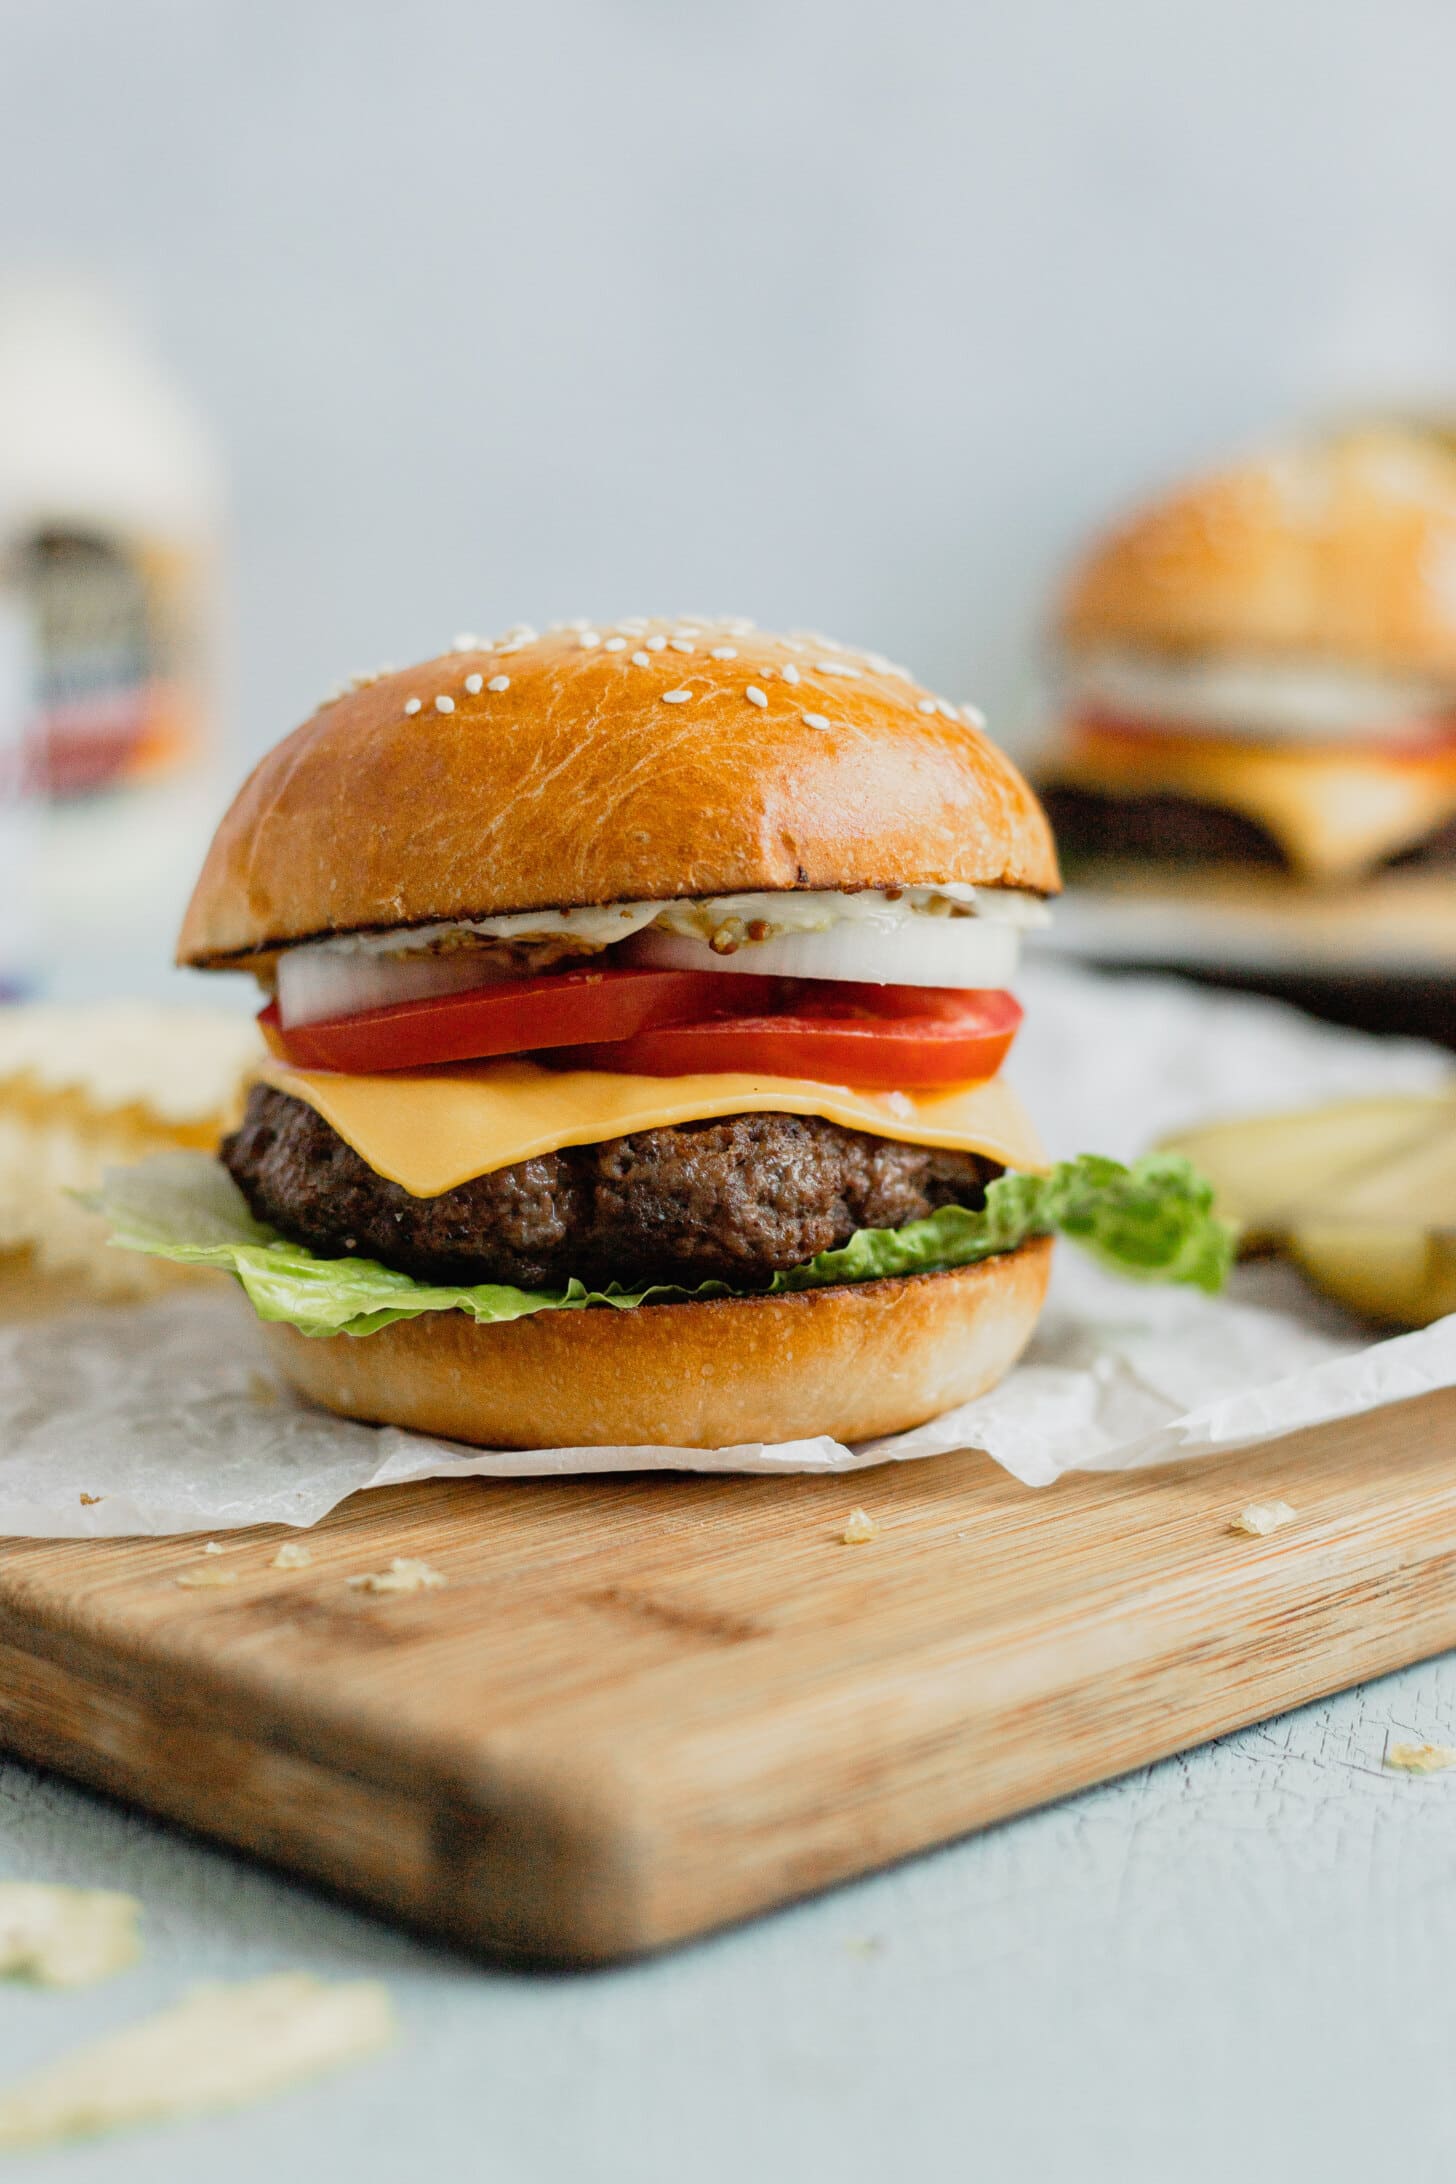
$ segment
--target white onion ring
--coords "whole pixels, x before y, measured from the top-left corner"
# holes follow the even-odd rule
[[[730,953],[717,953],[704,939],[649,929],[638,934],[618,951],[621,959],[635,964],[752,975],[786,976],[866,983],[972,989],[1003,988],[1015,979],[1019,957],[1019,932],[1016,926],[987,918],[943,918],[917,915],[891,925],[842,922],[819,931],[783,932],[759,942],[746,940]]]
[[[437,996],[496,983],[509,973],[491,964],[480,952],[471,950],[387,956],[346,953],[324,945],[295,947],[284,952],[278,960],[277,991],[280,1023],[284,1029],[350,1016],[404,1001]]]
[[[792,894],[784,899],[787,924],[762,941],[743,940],[728,953],[713,949],[704,930],[693,930],[684,913],[714,924],[718,932],[747,928],[776,905],[764,896],[724,897],[708,903],[661,906],[656,923],[593,958],[600,964],[618,963],[744,974],[975,990],[1004,987],[1016,977],[1021,927],[1033,919],[1021,898],[1008,905],[1017,915],[934,915],[866,893],[838,899]],[[399,934],[390,953],[362,947],[359,935],[287,949],[279,956],[277,988],[280,1021],[284,1029],[341,1018],[400,1003],[484,987],[516,975],[509,964],[476,947],[431,951]],[[522,939],[563,928],[571,914],[532,914],[494,921],[502,927],[520,927]],[[615,932],[625,920],[652,913],[653,905],[584,914]],[[676,931],[664,923],[673,913],[684,914]]]

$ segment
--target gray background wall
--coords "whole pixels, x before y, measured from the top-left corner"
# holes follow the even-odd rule
[[[891,651],[1012,723],[1044,587],[1085,525],[1150,481],[1300,413],[1383,389],[1422,396],[1456,383],[1456,167],[1450,147],[1456,11],[1441,0],[1225,0],[1211,7],[1168,0],[835,0],[530,0],[474,6],[455,0],[13,0],[0,7],[0,265],[54,258],[103,270],[143,313],[222,436],[235,516],[234,734],[241,752],[273,739],[344,669],[437,647],[458,627],[682,607],[817,624]]]

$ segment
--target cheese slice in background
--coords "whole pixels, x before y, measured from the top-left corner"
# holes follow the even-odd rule
[[[1289,748],[1216,738],[1110,734],[1082,725],[1055,768],[1056,780],[1112,796],[1175,795],[1238,812],[1260,825],[1277,841],[1294,869],[1325,881],[1347,877],[1419,843],[1456,814],[1456,742],[1446,742],[1422,751],[1393,751],[1372,747]]]
[[[596,1143],[640,1131],[749,1112],[812,1114],[839,1125],[902,1142],[975,1153],[1009,1168],[1043,1169],[1046,1159],[1015,1094],[999,1079],[917,1093],[855,1091],[792,1078],[738,1074],[655,1077],[588,1071],[554,1071],[520,1059],[464,1064],[444,1069],[365,1075],[300,1070],[272,1058],[258,1068],[257,1079],[312,1106],[374,1171],[419,1198],[432,1198],[475,1178],[568,1146]]]

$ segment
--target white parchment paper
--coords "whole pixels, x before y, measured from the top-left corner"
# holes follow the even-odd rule
[[[81,1312],[0,1329],[0,1533],[51,1537],[221,1530],[264,1521],[309,1526],[354,1490],[439,1476],[540,1476],[662,1468],[736,1472],[849,1471],[870,1464],[979,1448],[1032,1487],[1072,1469],[1129,1467],[1250,1444],[1456,1383],[1456,1320],[1374,1344],[1359,1324],[1310,1296],[1286,1268],[1244,1268],[1223,1300],[1118,1282],[1062,1246],[1047,1312],[1027,1357],[996,1391],[913,1431],[850,1449],[827,1438],[712,1450],[625,1448],[490,1452],[338,1421],[296,1402],[270,1376],[249,1307],[226,1280],[141,1309]],[[1094,1149],[1127,1158],[1178,1124],[1374,1089],[1425,1089],[1447,1075],[1450,1060],[1429,1049],[1323,1029],[1277,1006],[1151,980],[1107,984],[1083,973],[1042,968],[1022,983],[1028,1014],[1013,1071],[1055,1154]]]

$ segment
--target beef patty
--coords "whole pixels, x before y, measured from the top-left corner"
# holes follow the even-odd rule
[[[1071,867],[1094,865],[1102,861],[1148,860],[1181,866],[1237,864],[1291,869],[1289,859],[1276,839],[1254,820],[1231,809],[1174,794],[1121,795],[1087,789],[1075,784],[1045,784],[1038,790],[1064,858]],[[1444,822],[1423,840],[1380,861],[1389,868],[1441,868],[1456,864],[1456,821]]]
[[[972,1155],[893,1142],[807,1116],[757,1113],[650,1130],[532,1158],[431,1198],[419,1199],[374,1172],[312,1107],[272,1087],[254,1086],[242,1125],[222,1146],[222,1157],[257,1217],[324,1257],[366,1256],[426,1281],[455,1284],[498,1282],[528,1287],[561,1284],[574,1275],[591,1285],[669,1281],[692,1285],[712,1277],[750,1288],[869,1227],[896,1228],[950,1203],[979,1208],[996,1165]]]
[[[1071,861],[1132,858],[1184,865],[1235,863],[1288,868],[1279,843],[1258,823],[1233,810],[1173,794],[1115,795],[1071,785],[1045,785],[1039,792],[1061,852]]]

